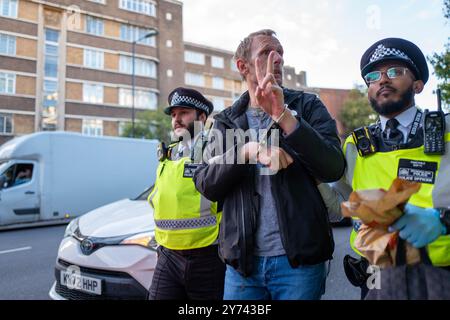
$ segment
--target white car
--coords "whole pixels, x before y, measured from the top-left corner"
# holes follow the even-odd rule
[[[59,247],[55,270],[55,276],[56,280],[49,293],[51,298],[57,300],[136,299],[147,299],[157,259],[156,250],[157,246],[154,236],[154,229],[153,210],[146,200],[151,190],[151,187],[135,199],[124,199],[96,209],[74,220],[68,225],[63,239]]]

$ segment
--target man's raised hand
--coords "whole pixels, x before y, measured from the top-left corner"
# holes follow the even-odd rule
[[[274,57],[276,53],[275,51],[271,51],[268,57],[265,73],[264,72],[260,57],[256,58],[255,62],[256,76],[258,83],[255,94],[257,104],[268,114],[274,119],[276,119],[280,116],[284,109],[284,97],[282,88],[277,83],[273,73],[274,71]]]

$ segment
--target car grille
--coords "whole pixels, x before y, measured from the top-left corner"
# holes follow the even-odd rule
[[[59,276],[56,276],[56,285],[55,289],[58,294],[64,298],[70,300],[143,300],[147,299],[147,290],[143,287],[134,279],[129,275],[127,273],[93,269],[83,267],[79,267],[82,274],[100,279],[103,279],[103,283],[110,288],[104,291],[101,296],[71,289],[65,286],[61,285]],[[59,258],[58,263],[65,268],[69,268],[72,264],[60,259]],[[122,286],[115,283],[108,282],[108,279],[120,280],[120,282],[128,283]]]
[[[112,271],[95,269],[83,267],[81,266],[77,266],[83,274],[84,273],[89,274],[93,276],[101,276],[99,277],[108,276],[112,276],[116,278],[132,279],[127,273],[121,272]],[[67,268],[74,265],[64,260],[60,259],[59,258],[58,263],[66,268]]]

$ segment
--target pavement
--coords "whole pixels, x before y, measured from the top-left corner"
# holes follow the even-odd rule
[[[335,245],[335,249],[329,275],[327,279],[325,295],[322,298],[322,300],[360,300],[360,289],[350,284],[345,275],[343,267],[343,257],[348,254],[357,257],[357,256],[350,247],[349,241],[349,237],[352,227],[335,227],[333,230]]]

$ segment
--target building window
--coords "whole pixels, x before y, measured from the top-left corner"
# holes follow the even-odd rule
[[[45,77],[57,78],[58,74],[58,47],[57,45],[49,44],[45,44]]]
[[[143,37],[147,34],[153,30],[150,29],[142,28],[135,26],[124,24],[121,25],[120,34],[120,39],[124,41],[131,42],[135,41]],[[156,43],[155,36],[151,36],[151,37],[143,39],[138,43],[154,47],[156,46]]]
[[[205,87],[205,79],[203,75],[192,73],[187,72],[185,75],[185,83],[188,85],[203,87]]]
[[[15,18],[17,18],[18,6],[18,0],[0,0],[0,15]]]
[[[85,84],[87,83],[83,84],[83,100],[84,102],[95,103],[103,103],[103,86],[98,84]]]
[[[224,67],[224,59],[223,57],[213,56],[211,58],[211,63],[212,67],[219,68],[223,69]]]
[[[57,103],[58,99],[58,85],[57,87],[58,82],[54,80],[44,80],[44,103],[43,101],[44,110],[49,109],[48,112],[51,113],[56,112]]]
[[[12,132],[12,116],[10,115],[0,114],[0,134],[11,134]]]
[[[135,90],[135,107],[138,108],[152,110],[157,110],[157,95],[155,92],[144,90]],[[132,107],[132,89],[119,88],[119,103],[121,106]]]
[[[166,73],[168,75],[166,76],[170,78],[171,77],[173,77],[173,70],[172,69],[168,69]]]
[[[44,80],[43,105],[43,124],[45,130],[49,130],[56,129],[57,117],[58,92],[58,84],[56,80]]]
[[[102,4],[106,4],[106,0],[89,0],[89,1]]]
[[[136,58],[135,61],[135,74],[141,76],[156,78],[156,63],[151,60]],[[133,69],[132,62],[132,57],[120,55],[120,72],[131,74]]]
[[[84,135],[95,136],[103,136],[103,122],[102,120],[84,119],[83,118],[82,128],[82,132]]]
[[[45,51],[44,72],[43,95],[43,102],[42,121],[41,125],[43,130],[57,130],[57,117],[58,95],[58,71],[59,49],[59,31],[52,29],[45,29]]]
[[[45,29],[45,38],[46,42],[51,42],[57,44],[58,44],[59,38],[59,31],[51,29]]]
[[[122,9],[147,15],[152,16],[156,16],[156,7],[154,3],[150,1],[146,0],[119,0],[119,7]]]
[[[172,14],[168,12],[167,14],[166,12],[166,20],[171,21],[173,17],[172,18]]]
[[[11,55],[16,55],[16,38],[17,37],[4,34],[0,34],[0,54]]]
[[[190,51],[185,51],[185,62],[202,65],[205,65],[205,55],[201,53]]]
[[[99,69],[103,69],[104,67],[104,52],[96,50],[89,49],[85,49],[84,52],[84,66],[86,67]]]
[[[224,88],[224,79],[220,77],[213,77],[212,82],[212,87],[215,89],[223,90]]]
[[[292,75],[291,74],[287,74],[286,76],[287,80],[290,80],[288,81],[292,80]]]
[[[173,44],[172,40],[167,40],[166,43],[166,47],[171,48],[172,48]]]
[[[15,92],[15,81],[16,77],[15,74],[0,72],[0,93],[7,94],[14,94]]]
[[[213,97],[212,102],[214,107],[214,111],[222,111],[225,107],[225,100],[222,98]]]
[[[58,50],[59,32],[51,29],[45,29],[45,68],[44,73],[45,77],[57,78],[58,74],[58,66],[59,48]]]
[[[104,34],[104,21],[101,19],[90,16],[87,16],[86,25],[86,32],[90,34],[101,36]]]

